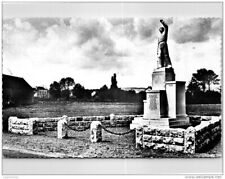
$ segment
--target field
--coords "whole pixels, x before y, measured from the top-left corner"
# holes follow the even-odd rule
[[[60,102],[40,102],[36,104],[18,107],[15,107],[3,109],[3,119],[7,119],[9,115],[10,116],[14,115],[18,117],[24,118],[29,117],[57,117],[65,115],[70,116],[78,116],[99,115],[120,114],[143,114],[143,103],[124,103],[102,102]],[[192,115],[221,115],[221,104],[198,104],[196,105],[187,105],[186,110],[187,110],[187,114]]]
[[[207,151],[193,155],[175,154],[136,149],[134,141],[134,133],[122,136],[116,136],[103,131],[103,142],[99,143],[91,143],[89,139],[89,130],[82,132],[78,132],[70,131],[68,139],[61,140],[56,138],[56,131],[52,132],[45,132],[45,133],[33,136],[27,136],[12,134],[5,132],[3,134],[3,156],[13,158],[23,157],[34,158],[96,158],[94,157],[103,158],[168,158],[209,157],[216,157],[221,156],[222,147],[220,142],[215,143],[215,146]],[[16,116],[21,118],[30,117],[58,117],[64,115],[71,116],[102,115],[108,115],[112,113],[117,114],[143,114],[143,109],[142,104],[132,103],[114,103],[106,102],[108,103],[84,102],[45,102],[27,106],[3,109],[3,120],[5,128],[7,129],[7,118],[10,116]],[[187,114],[192,115],[221,115],[221,105],[216,105],[187,105]],[[124,132],[130,129],[128,128],[111,128],[112,131],[117,132]]]
[[[15,114],[23,117],[58,117],[63,115],[72,116],[78,116],[99,115],[108,115],[112,113],[117,114],[139,114],[143,113],[142,104],[136,103],[124,103],[102,102],[72,102],[60,101],[58,102],[40,102],[36,104],[19,107],[8,108],[3,110],[3,115],[13,115]]]

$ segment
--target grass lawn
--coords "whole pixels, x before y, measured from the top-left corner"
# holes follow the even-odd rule
[[[65,115],[69,116],[73,116],[104,115],[108,115],[112,113],[115,114],[143,114],[143,103],[124,103],[102,102],[75,102],[57,101],[55,102],[40,102],[36,104],[18,107],[14,107],[3,109],[3,120],[8,119],[9,116],[15,116],[23,118],[32,117],[57,117]],[[221,115],[221,104],[197,104],[195,105],[187,105],[186,110],[189,115]]]

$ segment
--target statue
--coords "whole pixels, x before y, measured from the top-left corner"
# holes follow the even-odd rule
[[[166,67],[170,67],[172,66],[169,55],[167,43],[168,31],[168,25],[162,20],[160,20],[160,21],[163,26],[164,27],[160,27],[159,30],[160,34],[159,32],[158,42],[157,55],[158,58],[157,63],[157,68]]]

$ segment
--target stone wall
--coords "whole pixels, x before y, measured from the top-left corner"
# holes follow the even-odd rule
[[[221,135],[221,117],[214,117],[216,116],[208,117],[204,117],[203,115],[202,119],[201,124],[194,127],[191,126],[186,129],[176,128],[178,129],[172,128],[155,128],[151,126],[147,126],[136,128],[136,146],[138,147],[154,149],[170,152],[195,153],[203,150],[209,146],[214,144],[216,140],[220,139]]]
[[[194,140],[190,138],[186,139],[186,134],[189,130],[180,129],[162,128],[155,128],[148,126],[143,126],[145,127],[136,129],[136,146],[140,146],[143,148],[147,147],[148,148],[152,149],[165,151],[170,152],[182,152],[186,153],[191,152],[187,149],[194,147],[190,147],[190,145],[194,145],[193,142],[188,143],[188,141],[192,140],[193,141]],[[184,145],[187,144],[188,146]]]
[[[29,135],[33,135],[33,121],[28,119],[19,119],[16,117],[9,117],[8,122],[8,131],[13,133],[24,134]]]
[[[195,129],[195,143],[196,143],[195,147],[195,151],[198,152],[199,152],[205,149],[210,146],[216,144],[214,143],[220,139],[222,130],[221,129],[221,117],[217,117],[211,116],[213,117],[206,117],[202,118],[203,122],[202,120],[201,124],[196,126]]]
[[[134,117],[138,117],[140,115],[113,115],[113,117],[111,116],[85,116],[67,117],[68,123],[69,126],[73,128],[84,128],[89,127],[92,121],[100,121],[104,127],[128,127],[134,118]],[[36,134],[41,132],[50,131],[57,131],[57,122],[63,117],[47,118],[32,118],[20,119],[16,117],[10,117],[9,120],[9,131],[14,133],[18,133],[25,134],[28,132],[24,132],[27,130],[27,124],[25,125],[22,124],[22,121],[26,121],[26,123],[28,123],[29,120],[30,126],[32,126],[32,134]],[[11,119],[15,119],[13,118],[17,119],[15,121],[18,121],[18,126],[16,126],[16,123]],[[16,127],[21,129],[21,131],[16,131]]]

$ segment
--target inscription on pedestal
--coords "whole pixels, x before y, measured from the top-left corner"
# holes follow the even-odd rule
[[[151,95],[150,105],[150,109],[153,110],[157,110],[157,95]]]

